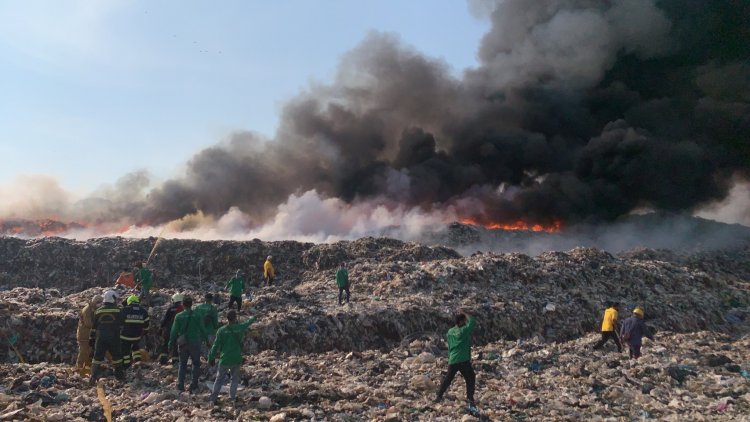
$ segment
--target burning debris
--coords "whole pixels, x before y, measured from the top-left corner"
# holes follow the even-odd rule
[[[273,421],[368,418],[391,421],[407,419],[457,420],[460,382],[449,391],[446,404],[428,404],[446,362],[443,335],[455,310],[463,307],[478,318],[473,359],[478,373],[477,398],[486,418],[735,420],[750,409],[748,338],[750,261],[747,227],[713,225],[680,216],[726,198],[731,188],[748,180],[750,121],[750,61],[745,2],[617,1],[496,2],[490,16],[492,26],[479,48],[479,65],[456,78],[444,64],[404,47],[394,36],[373,33],[343,59],[333,84],[312,87],[284,107],[278,132],[270,141],[248,132],[234,133],[226,142],[199,152],[188,163],[186,173],[153,188],[144,172],[126,175],[113,187],[75,204],[47,180],[38,183],[51,193],[0,207],[0,231],[23,238],[77,232],[82,237],[125,230],[137,236],[141,229],[191,234],[203,230],[207,237],[278,238],[278,228],[323,243],[106,238],[88,240],[0,238],[0,362],[0,420],[102,420],[111,412],[121,420],[213,420],[267,418]],[[248,276],[243,308],[260,317],[241,344],[249,354],[239,405],[208,407],[205,387],[190,396],[171,391],[176,371],[151,362],[130,373],[127,383],[102,382],[96,391],[69,369],[76,357],[76,321],[79,308],[136,262],[148,256],[156,288],[150,304],[151,319],[162,318],[174,293],[216,293],[222,318],[227,315],[226,281],[240,269]],[[649,325],[659,329],[655,341],[643,344],[643,358],[635,363],[609,350],[592,352],[603,304],[611,300],[645,309]],[[348,264],[352,303],[340,306],[332,274],[342,261]],[[401,238],[422,243],[370,237],[333,243],[397,226]],[[632,216],[643,209],[678,213],[663,225],[650,224],[661,216]],[[262,286],[263,261],[273,255],[274,286]],[[152,352],[163,339],[155,330],[146,335],[146,348]],[[485,250],[525,250],[533,254],[473,252],[479,244]],[[613,254],[643,244],[680,250],[639,249]],[[460,246],[465,257],[449,247]]]
[[[492,3],[491,27],[479,46],[477,66],[456,77],[445,64],[402,45],[394,35],[373,33],[344,57],[332,84],[313,86],[283,106],[278,132],[269,140],[250,132],[237,132],[224,142],[199,152],[187,164],[185,174],[153,187],[145,171],[131,173],[82,201],[75,202],[48,181],[27,182],[19,200],[7,199],[0,216],[40,218],[58,215],[60,221],[100,227],[160,227],[171,222],[183,231],[214,223],[228,231],[259,229],[294,212],[304,214],[294,222],[301,235],[321,234],[352,238],[363,236],[357,215],[320,228],[328,213],[311,213],[306,207],[294,208],[305,195],[317,196],[323,205],[343,214],[354,207],[372,227],[384,228],[372,219],[391,213],[394,219],[409,213],[434,215],[442,225],[451,221],[475,222],[483,226],[551,231],[583,224],[607,223],[642,209],[692,213],[725,199],[734,185],[747,184],[750,156],[746,140],[750,137],[750,61],[745,2],[697,2],[640,0],[608,2],[586,0],[538,2],[511,0]],[[25,200],[34,189],[50,193]],[[93,237],[113,233],[100,231],[79,235]],[[242,219],[220,222],[239,213]]]
[[[74,230],[82,229],[86,226],[75,223],[66,223],[52,219],[33,220],[17,219],[0,219],[0,235],[10,236],[33,237],[39,237],[54,236],[68,233]]]

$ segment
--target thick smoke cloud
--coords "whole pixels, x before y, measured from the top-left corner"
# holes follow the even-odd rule
[[[419,208],[419,215],[448,215],[482,222],[585,223],[611,221],[636,210],[649,209],[690,212],[726,198],[732,186],[749,178],[750,154],[750,7],[745,1],[651,0],[503,0],[472,0],[472,11],[491,20],[491,28],[478,47],[479,65],[455,77],[448,65],[403,45],[395,35],[372,33],[356,48],[344,56],[332,84],[313,85],[284,106],[278,131],[271,140],[249,132],[236,133],[224,142],[199,152],[188,162],[186,174],[151,189],[146,174],[134,173],[80,208],[97,220],[126,220],[147,226],[176,220],[198,224],[188,216],[218,220],[225,215],[242,215],[242,227],[281,224],[277,213],[293,204],[305,204],[308,191],[323,203],[329,199],[336,203],[318,210],[370,209],[367,204],[387,207],[397,215]]]
[[[579,0],[472,2],[474,10],[490,11],[492,26],[479,47],[480,66],[455,79],[447,65],[402,45],[395,36],[373,33],[343,59],[333,84],[312,87],[285,106],[276,138],[265,141],[250,133],[237,133],[225,144],[203,150],[190,161],[186,177],[170,181],[150,193],[141,220],[154,223],[172,220],[197,212],[218,216],[235,206],[257,222],[268,221],[291,195],[311,191],[350,203],[373,200],[432,209],[454,208],[459,215],[485,222],[527,220],[544,224],[608,221],[640,208],[685,212],[726,197],[734,179],[746,177],[750,160],[750,52],[746,2],[665,1],[629,0],[610,2]]]

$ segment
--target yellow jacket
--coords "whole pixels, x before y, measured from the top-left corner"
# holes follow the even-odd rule
[[[96,311],[97,306],[95,303],[91,302],[84,307],[80,313],[79,318],[76,336],[78,341],[83,341],[88,342],[91,330],[93,327],[94,312]]]
[[[611,307],[605,310],[604,316],[601,329],[602,332],[608,332],[615,331],[615,326],[618,316],[618,311]]]
[[[275,277],[275,273],[274,268],[271,262],[272,261],[266,260],[264,264],[264,277],[267,278],[271,277],[271,278]]]

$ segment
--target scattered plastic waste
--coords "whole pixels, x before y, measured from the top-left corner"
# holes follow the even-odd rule
[[[318,245],[290,242],[210,242],[164,240],[152,262],[157,273],[151,320],[161,320],[172,294],[180,290],[200,299],[202,292],[189,267],[200,257],[203,287],[218,283],[220,321],[225,322],[227,297],[222,260],[229,254],[232,268],[247,268],[248,280],[259,280],[252,270],[269,252],[278,258],[278,268],[286,273],[282,286],[260,287],[251,283],[253,305],[243,308],[240,318],[259,317],[246,336],[240,400],[235,405],[222,395],[217,415],[205,400],[213,382],[202,381],[197,395],[175,392],[176,367],[150,363],[133,367],[125,383],[115,381],[107,364],[102,384],[116,420],[283,420],[345,420],[409,420],[472,420],[464,411],[464,382],[454,382],[441,403],[431,403],[447,367],[446,331],[453,325],[453,313],[460,308],[477,316],[478,327],[473,338],[472,363],[477,375],[476,399],[486,420],[547,420],[582,420],[615,415],[654,420],[670,414],[678,421],[695,417],[741,420],[750,377],[746,369],[750,339],[718,331],[728,326],[720,290],[746,272],[748,250],[680,256],[661,251],[641,250],[615,255],[582,247],[565,252],[546,252],[534,257],[515,253],[460,256],[449,250],[376,237]],[[80,306],[103,288],[93,287],[91,265],[104,273],[116,261],[149,252],[154,242],[125,239],[96,239],[84,243],[52,238],[43,240],[1,239],[0,258],[21,256],[18,268],[5,266],[0,273],[4,282],[39,266],[39,283],[66,280],[57,287],[50,285],[44,302],[41,289],[19,287],[0,293],[0,332],[9,338],[17,333],[16,347],[29,356],[30,364],[15,364],[11,348],[0,347],[0,417],[19,420],[103,420],[106,415],[94,389],[71,366],[77,351],[75,333]],[[594,353],[603,303],[613,297],[623,303],[640,303],[659,332],[655,341],[645,341],[638,362],[615,353],[613,345]],[[342,261],[350,263],[352,307],[338,307],[332,270]],[[51,257],[72,263],[50,278]],[[737,403],[721,406],[720,397],[735,397]],[[151,349],[161,341],[156,332],[148,338]],[[555,304],[554,314],[542,314],[549,304]],[[750,294],[740,289],[735,295],[741,298]],[[709,361],[710,354],[726,356]]]
[[[688,365],[672,365],[667,368],[667,372],[669,376],[676,380],[680,384],[682,384],[688,376],[697,376],[695,367]]]

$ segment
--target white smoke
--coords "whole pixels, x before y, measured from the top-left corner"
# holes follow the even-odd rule
[[[108,235],[117,235],[130,238],[159,237],[185,239],[214,240],[249,240],[257,238],[265,241],[286,240],[321,243],[356,239],[365,236],[386,235],[406,240],[418,240],[425,229],[437,227],[456,220],[457,216],[452,208],[435,211],[427,211],[417,207],[410,208],[386,200],[348,203],[336,198],[327,198],[312,190],[299,195],[291,195],[286,202],[280,205],[272,219],[258,226],[250,216],[233,207],[225,214],[217,218],[198,213],[158,226],[130,226],[116,232],[107,232],[105,227],[75,229],[59,235],[81,240]]]
[[[73,194],[63,189],[55,178],[47,175],[23,175],[15,178],[11,183],[0,185],[0,218],[20,218],[29,219],[52,218],[65,218],[69,211],[73,199]]]
[[[696,213],[696,216],[731,224],[741,224],[746,226],[750,226],[750,183],[744,181],[738,180],[731,189],[727,198],[720,202],[704,208]]]

